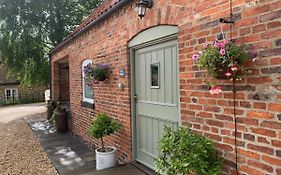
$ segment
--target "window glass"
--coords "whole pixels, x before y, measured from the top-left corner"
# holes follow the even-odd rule
[[[151,64],[151,87],[154,88],[159,88],[160,84],[159,83],[159,72],[160,70],[159,63],[153,63],[155,64]]]
[[[82,72],[83,94],[83,101],[89,102],[91,103],[95,102],[92,100],[94,99],[93,82],[93,80],[85,75],[84,68],[86,66],[93,63],[92,62],[91,60],[85,60],[84,62],[83,60],[82,67]]]
[[[84,86],[85,98],[93,99],[93,87],[92,80],[90,80],[84,77]]]
[[[12,98],[18,98],[18,89],[16,88],[8,88],[10,89],[5,89],[5,94],[7,100],[8,98],[8,100]]]
[[[6,97],[11,97],[11,91],[12,90],[8,89],[6,91]]]

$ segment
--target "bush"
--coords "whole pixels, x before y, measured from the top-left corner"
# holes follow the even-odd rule
[[[101,139],[102,145],[102,149],[101,151],[105,152],[104,142],[103,138],[106,136],[108,136],[117,132],[121,129],[121,124],[114,119],[103,113],[98,113],[94,121],[92,123],[89,129],[89,132],[90,136],[96,139]]]
[[[220,159],[215,149],[214,143],[210,139],[200,135],[195,134],[191,130],[182,127],[175,131],[170,128],[166,127],[165,129],[163,138],[161,139],[159,148],[160,153],[156,161],[156,171],[161,174],[174,175],[180,174],[181,175],[185,175],[189,173],[194,173],[198,175],[218,175],[220,171],[220,167],[221,163]]]
[[[51,104],[47,107],[50,107],[53,111],[51,119],[50,119],[53,124],[56,124],[56,119],[59,111],[60,112],[65,112],[65,109],[60,102],[57,102],[52,100],[50,103]]]
[[[50,110],[55,110],[58,104],[57,103],[55,100],[50,100],[49,102],[48,100],[47,108],[52,109]]]

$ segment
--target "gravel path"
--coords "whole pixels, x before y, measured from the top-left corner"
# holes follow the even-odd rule
[[[48,158],[46,154],[42,149],[31,129],[29,127],[25,119],[16,119],[11,122],[7,122],[3,123],[0,122],[0,175],[58,175],[55,169]],[[44,115],[42,114],[36,114],[36,116],[30,116],[24,118],[41,117]]]
[[[45,112],[46,110],[46,104],[44,103],[35,103],[33,104],[17,105],[13,106],[3,107],[0,108],[0,123],[8,123],[14,120],[19,120],[17,119],[23,118],[29,115],[32,115]]]

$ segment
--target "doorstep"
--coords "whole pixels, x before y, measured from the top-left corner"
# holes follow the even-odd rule
[[[55,132],[54,128],[48,121],[40,119],[27,121],[29,125],[35,134],[44,150],[60,175],[146,175],[146,173],[137,168],[131,164],[124,165],[113,168],[100,171],[96,171],[95,164],[95,157],[94,150],[91,150],[79,137],[74,135],[71,133],[62,134]]]

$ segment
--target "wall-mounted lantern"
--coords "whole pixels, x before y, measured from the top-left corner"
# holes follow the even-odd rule
[[[145,15],[147,9],[152,7],[153,4],[153,0],[138,0],[137,4],[136,5],[136,11],[139,17],[142,19]]]

